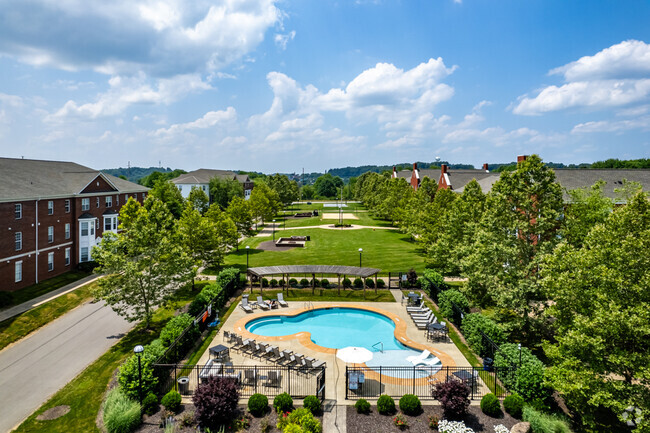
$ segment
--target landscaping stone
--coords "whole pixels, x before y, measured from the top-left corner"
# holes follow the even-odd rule
[[[520,422],[512,427],[511,432],[512,433],[530,433],[531,431],[531,427],[529,422]]]

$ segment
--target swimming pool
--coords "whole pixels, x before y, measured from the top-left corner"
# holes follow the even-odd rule
[[[263,336],[282,336],[306,332],[310,332],[312,342],[323,347],[338,349],[350,346],[363,347],[374,353],[373,359],[365,363],[372,368],[382,366],[398,366],[413,367],[411,363],[405,359],[409,356],[419,355],[422,351],[412,349],[402,344],[395,337],[395,323],[389,318],[376,312],[353,308],[336,307],[330,308],[318,309],[292,316],[278,315],[259,318],[249,321],[245,326],[249,332]]]

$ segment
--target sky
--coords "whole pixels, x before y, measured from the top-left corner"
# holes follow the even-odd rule
[[[538,153],[545,161],[569,163],[591,162],[611,158],[650,158],[650,0],[217,0],[82,0],[0,0],[0,156],[73,161],[97,169],[131,166],[252,170],[266,173],[319,172],[336,167],[441,160],[480,166],[483,162],[514,162],[517,155]]]

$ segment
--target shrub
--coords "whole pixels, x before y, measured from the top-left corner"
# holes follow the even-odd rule
[[[511,394],[504,399],[503,404],[505,411],[515,418],[521,419],[524,402],[523,398],[517,394]]]
[[[281,430],[284,433],[322,433],[322,425],[313,415],[307,408],[301,408],[295,410],[289,414],[281,417],[277,424],[277,428]]]
[[[450,289],[442,292],[438,296],[440,311],[446,318],[452,319],[455,315],[454,311],[452,307],[452,302],[456,304],[460,308],[462,312],[466,314],[469,310],[469,303],[467,299],[460,291],[454,289]]]
[[[501,411],[500,403],[497,397],[492,393],[488,393],[481,399],[480,406],[483,413],[489,416],[494,417],[498,416]]]
[[[407,273],[407,280],[410,286],[412,287],[417,285],[418,277],[416,272],[412,267]]]
[[[321,412],[322,408],[321,402],[315,395],[311,395],[306,397],[303,401],[303,406],[309,410],[312,414],[317,415]]]
[[[393,419],[394,425],[401,429],[402,430],[408,427],[408,423],[406,419],[402,414],[397,414]]]
[[[0,291],[0,308],[3,308],[12,304],[13,300],[13,294],[10,292]]]
[[[353,284],[355,288],[362,288],[363,286],[363,279],[356,277]]]
[[[390,396],[386,395],[381,395],[377,402],[377,409],[380,414],[386,415],[393,414],[396,410],[394,400]]]
[[[428,419],[429,428],[433,430],[437,430],[438,429],[439,421],[438,417],[434,416],[429,416]]]
[[[282,280],[279,280],[279,286],[281,287],[285,287],[286,285],[286,281],[284,279],[280,279]]]
[[[290,411],[293,407],[293,401],[290,395],[286,392],[276,396],[273,401],[273,405],[277,413],[282,413]]]
[[[368,288],[373,288],[375,287],[374,280],[371,278],[366,278],[365,283]]]
[[[311,285],[313,283],[315,287],[321,287],[321,280],[320,280],[316,278],[314,278],[310,284]]]
[[[300,286],[305,287],[306,287],[310,285],[309,280],[305,279],[307,278],[302,278],[300,281]]]
[[[321,287],[325,288],[329,288],[330,287],[330,283],[328,279],[322,279],[321,282]]]
[[[469,398],[470,390],[466,384],[456,380],[452,380],[450,381],[437,383],[432,390],[432,396],[440,402],[446,418],[453,419],[462,419],[466,416],[470,402]]]
[[[346,277],[346,278],[343,279],[342,284],[344,288],[350,288],[352,287],[352,283],[350,279]]]
[[[437,299],[436,295],[438,291],[446,288],[444,281],[444,277],[438,272],[429,268],[424,271],[423,277],[419,279],[420,283],[420,287],[425,291],[425,293],[434,299]]]
[[[278,287],[278,281],[275,279],[271,279],[270,282],[270,286],[273,288]]]
[[[399,407],[402,412],[407,415],[413,415],[411,416],[419,415],[422,411],[421,403],[418,397],[412,394],[405,394],[400,398],[399,403]]]
[[[159,404],[157,396],[151,392],[143,399],[142,406],[142,412],[148,415],[152,415],[159,410]]]
[[[484,333],[497,344],[501,344],[506,341],[505,334],[499,325],[491,319],[479,313],[472,313],[465,316],[462,323],[461,330],[465,338],[472,349],[482,357],[484,357],[491,353],[492,348],[485,345],[482,337],[480,331]]]
[[[250,420],[252,419],[247,414],[236,419],[234,424],[236,432],[237,431],[247,430],[250,426]]]
[[[105,427],[109,433],[128,433],[133,431],[141,424],[141,409],[138,403],[129,399],[119,388],[115,388],[109,392],[104,406],[103,417]]]
[[[158,379],[155,375],[152,365],[164,352],[165,348],[161,344],[160,340],[154,340],[151,344],[144,346],[144,351],[141,355],[141,371],[142,395],[144,396],[151,392],[155,392],[158,384]],[[132,400],[139,400],[139,385],[138,356],[134,354],[123,364],[119,367],[118,378],[118,382],[123,393]]]
[[[270,430],[271,426],[269,422],[269,421],[268,417],[264,417],[260,422],[260,430],[262,433],[266,433]]]
[[[378,279],[377,282],[377,287],[380,288],[384,288],[385,286],[385,281],[382,279]]]
[[[191,327],[189,331],[183,336],[183,341],[180,342],[180,349],[185,348],[185,346],[193,344],[199,333],[198,326],[193,326],[193,322],[194,318],[188,314],[184,313],[170,319],[160,333],[160,338],[162,345],[166,348],[170,347],[173,342],[179,337],[186,328]]]
[[[363,399],[359,399],[355,404],[355,408],[357,412],[357,413],[364,414],[368,414],[370,411],[370,404],[367,400]]]
[[[83,262],[79,263],[77,267],[80,271],[89,273],[99,266],[99,265],[96,261],[92,260],[91,261]]]
[[[468,427],[466,427],[464,421],[449,421],[444,419],[438,422],[438,428],[440,433],[474,433],[474,430]]]
[[[180,417],[179,421],[182,426],[187,427],[188,427],[193,425],[195,421],[194,412],[192,411],[184,411],[180,416]]]
[[[570,433],[571,431],[566,421],[563,420],[555,416],[546,414],[539,411],[527,404],[523,409],[522,413],[523,415],[523,421],[529,422],[533,433]]]
[[[231,378],[221,377],[209,377],[206,383],[199,384],[193,396],[193,400],[196,410],[196,416],[202,425],[211,428],[227,423],[234,419],[238,411],[239,390],[237,382]]]
[[[166,409],[175,413],[178,413],[180,409],[182,400],[181,396],[177,391],[171,390],[162,398],[161,403]]]
[[[251,413],[256,417],[261,416],[266,413],[268,406],[268,397],[262,394],[256,393],[251,396],[248,401],[248,408]]]
[[[542,403],[547,400],[550,395],[550,391],[544,384],[544,373],[545,367],[543,363],[525,347],[521,347],[521,365],[519,367],[520,359],[520,352],[517,345],[512,343],[505,343],[500,345],[499,350],[495,356],[494,363],[494,367],[506,367],[519,366],[515,371],[510,371],[505,369],[499,372],[499,377],[507,388],[514,391],[518,394],[527,402],[538,400]]]
[[[289,281],[289,285],[292,287],[296,287],[298,285],[298,281],[294,278],[290,278]]]
[[[261,284],[262,282],[262,287],[269,287],[269,280],[266,278],[262,278]]]

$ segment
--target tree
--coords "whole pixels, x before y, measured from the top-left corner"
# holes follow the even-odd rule
[[[194,274],[193,262],[183,249],[180,243],[174,218],[163,202],[150,195],[142,206],[131,197],[120,213],[128,216],[120,226],[122,230],[116,234],[105,233],[99,245],[92,250],[93,258],[100,264],[96,271],[108,275],[98,281],[98,286],[93,295],[104,300],[119,315],[125,317],[129,321],[143,320],[147,329],[155,307],[171,297],[183,283],[188,282]]]
[[[210,180],[209,185],[210,203],[216,203],[220,206],[222,210],[226,209],[231,201],[235,197],[244,197],[244,192],[243,187],[237,180],[231,179],[224,179],[219,177],[215,177]]]
[[[613,206],[613,201],[604,195],[604,190],[605,182],[601,180],[588,189],[582,188],[567,191],[570,198],[569,205],[565,208],[564,215],[563,226],[561,232],[563,238],[570,244],[576,247],[580,247],[590,230],[596,225],[605,221],[612,210]]]
[[[331,174],[327,173],[317,178],[314,184],[314,188],[318,196],[326,198],[334,198],[340,195],[340,189],[344,184],[341,178],[337,177],[333,177]]]
[[[209,199],[205,192],[201,189],[194,186],[191,190],[187,200],[192,206],[195,209],[201,214],[204,214],[207,210],[209,206]]]
[[[641,410],[641,421],[636,431],[650,431],[650,298],[650,202],[643,193],[637,193],[626,206],[617,208],[604,222],[593,227],[580,247],[563,242],[548,259],[542,271],[544,285],[554,302],[547,314],[555,319],[557,344],[546,344],[544,349],[552,364],[548,371],[548,377],[553,387],[560,393],[586,426],[595,431],[615,431],[610,425],[611,419],[621,418],[627,407],[635,407]]]
[[[278,197],[283,206],[287,206],[299,198],[299,192],[297,182],[293,181],[290,181],[286,175],[279,174],[275,174],[268,177],[267,182],[268,186],[278,194]]]
[[[310,185],[305,185],[300,190],[301,194],[301,198],[304,200],[309,200],[314,198],[316,193],[314,187]]]
[[[186,252],[190,255],[198,266],[212,266],[220,264],[223,260],[225,252],[221,247],[221,243],[214,224],[209,218],[203,216],[188,202],[182,215],[178,223],[179,235]]]
[[[253,215],[248,201],[240,197],[234,197],[227,208],[226,212],[236,226],[237,230],[241,236],[245,236],[249,235],[253,224]]]
[[[259,183],[252,191],[249,201],[253,216],[262,220],[262,222],[271,220],[275,214],[280,210],[280,202],[277,193],[264,183]]]
[[[171,213],[176,219],[180,218],[184,208],[184,199],[179,189],[172,183],[170,181],[159,179],[149,193],[149,196],[156,198],[163,202]]]
[[[563,209],[562,191],[553,171],[545,166],[536,154],[519,163],[515,172],[502,172],[500,178],[494,185],[487,199],[484,213],[474,238],[473,246],[462,263],[464,272],[469,278],[469,288],[475,300],[485,305],[494,301],[500,309],[506,330],[516,330],[526,342],[538,343],[540,338],[541,313],[546,299],[540,287],[538,270],[545,254],[551,253],[558,240],[559,219]]]
[[[140,179],[139,183],[147,187],[152,188],[156,182],[160,180],[167,181],[175,178],[181,175],[186,173],[186,171],[179,169],[174,170],[166,172],[156,171],[151,172],[150,174]]]
[[[221,211],[221,210],[217,204],[212,204],[206,214],[206,217],[211,221],[215,229],[219,244],[219,248],[222,252],[221,257],[224,257],[226,253],[231,246],[238,246],[239,239],[237,227],[235,223],[231,219],[226,212]]]

